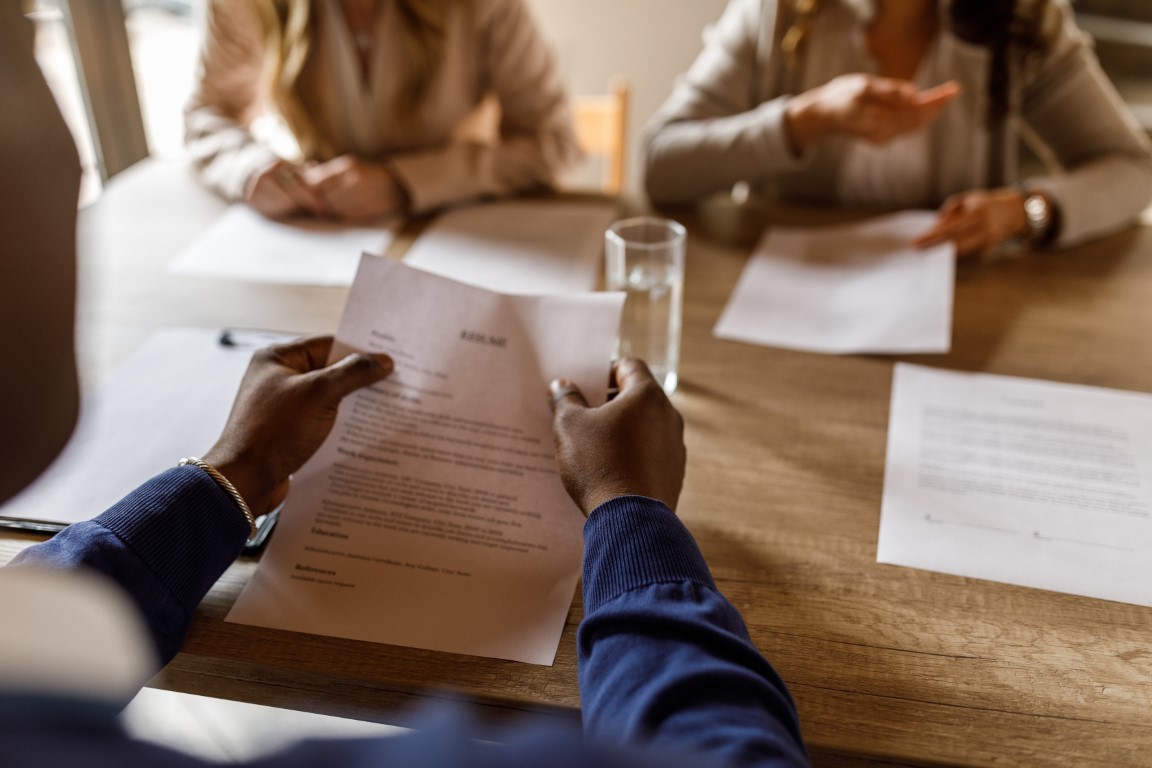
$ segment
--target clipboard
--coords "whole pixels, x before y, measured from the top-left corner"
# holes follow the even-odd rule
[[[54,464],[32,485],[0,507],[0,528],[52,535],[71,524],[93,518],[153,476],[176,465],[183,456],[204,454],[215,442],[223,428],[252,353],[258,348],[295,339],[299,335],[261,330],[168,327],[156,332],[85,400],[73,438]],[[278,509],[257,519],[257,536],[246,545],[246,551],[256,551],[267,541],[278,516]]]
[[[72,523],[54,522],[31,519],[7,517],[0,513],[0,529],[5,529],[54,535],[68,527]],[[280,513],[280,506],[271,512],[256,519],[257,534],[245,544],[244,551],[251,554],[261,550],[271,534]],[[94,511],[93,516],[100,513]]]

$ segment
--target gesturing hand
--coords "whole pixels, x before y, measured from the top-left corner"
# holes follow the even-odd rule
[[[622,495],[641,495],[661,501],[675,511],[683,482],[686,454],[683,442],[683,420],[643,362],[625,357],[615,365],[615,376],[621,391],[616,398],[597,408],[590,408],[579,389],[567,382],[553,381],[551,387],[557,461],[566,490],[586,516],[603,503]]]
[[[203,458],[232,482],[257,516],[272,510],[287,493],[289,476],[303,465],[321,445],[333,426],[339,404],[347,394],[385,378],[393,369],[392,360],[385,355],[351,354],[330,366],[324,367],[333,343],[332,336],[318,336],[261,350],[255,354],[244,377],[223,433],[217,443]]]
[[[838,135],[855,137],[876,144],[884,144],[898,136],[920,130],[935,121],[946,104],[961,92],[959,85],[952,81],[921,92],[909,81],[881,77],[869,74],[850,74],[837,77],[825,84],[792,98],[786,111],[788,133],[794,147],[800,153],[828,138]]]
[[[992,190],[975,190],[955,195],[947,199],[941,207],[936,225],[912,242],[918,247],[924,248],[950,241],[954,242],[959,256],[978,256],[991,252],[1007,239],[1029,234],[1023,195],[1015,189],[1000,188]]]

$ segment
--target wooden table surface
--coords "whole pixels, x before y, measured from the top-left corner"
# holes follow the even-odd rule
[[[807,741],[818,766],[911,765],[1020,766],[1152,766],[1152,609],[875,563],[891,379],[894,361],[1152,392],[1152,228],[1136,229],[1063,252],[958,268],[952,353],[932,356],[826,356],[713,339],[711,332],[762,227],[778,221],[814,223],[842,217],[823,212],[785,210],[770,215],[751,207],[716,206],[681,218],[689,228],[681,384],[673,400],[685,417],[689,464],[679,513],[696,537],[723,591],[744,615],[754,641],[785,678],[798,704]],[[244,557],[223,576],[199,610],[185,649],[151,684],[173,690],[404,725],[420,701],[466,697],[493,719],[528,710],[566,721],[578,718],[575,631],[582,612],[577,593],[553,668],[228,624],[223,619],[257,563]],[[174,277],[164,271],[169,260],[221,207],[169,167],[131,173],[83,220],[81,342],[83,369],[97,379],[161,323],[334,331],[345,289],[242,284]],[[39,537],[2,534],[0,561]]]

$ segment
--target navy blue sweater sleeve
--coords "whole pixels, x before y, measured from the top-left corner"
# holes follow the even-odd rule
[[[163,664],[179,651],[198,603],[242,549],[248,532],[246,520],[231,500],[206,473],[193,466],[173,468],[147,482],[94,520],[72,525],[44,543],[27,548],[12,561],[12,565],[32,564],[54,568],[87,568],[101,572],[119,584],[135,601],[146,621]]]
[[[783,682],[751,642],[740,614],[719,592],[692,536],[665,504],[641,497],[620,497],[594,510],[586,523],[583,587],[585,617],[578,631],[579,677],[586,737],[600,742],[649,746],[663,752],[696,753],[727,766],[807,766],[797,713]]]
[[[582,747],[528,728],[508,736],[509,747],[491,748],[466,740],[459,724],[408,737],[303,744],[253,765],[310,766],[334,759],[353,765],[395,764],[484,768],[554,764],[559,768],[661,765],[790,767],[807,765],[794,706],[781,680],[751,643],[739,614],[719,593],[691,535],[662,503],[637,497],[623,497],[594,510],[585,528],[584,620],[579,631],[580,682],[587,739],[591,742]],[[159,475],[92,522],[76,524],[49,541],[25,550],[17,562],[58,568],[93,567],[118,581],[140,606],[165,661],[179,649],[196,605],[240,550],[248,527],[229,499],[201,471],[188,466]],[[109,720],[105,727],[69,727],[64,716],[37,716],[18,702],[26,724],[0,718],[0,734],[13,742],[16,765],[71,766],[81,750],[88,766],[151,764],[142,754],[157,748],[132,742]],[[454,735],[458,742],[450,749],[433,749],[428,743],[445,745]],[[189,757],[171,764],[201,764]]]

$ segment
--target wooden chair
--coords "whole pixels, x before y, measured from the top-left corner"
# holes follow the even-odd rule
[[[573,100],[573,114],[577,138],[581,147],[589,157],[602,157],[601,192],[612,195],[620,194],[624,186],[626,159],[628,142],[627,131],[630,91],[627,81],[621,78],[614,78],[610,84],[608,94],[576,96]]]
[[[613,78],[608,94],[576,96],[572,99],[573,118],[577,140],[583,151],[590,157],[600,158],[602,162],[600,189],[603,194],[616,195],[623,191],[628,141],[627,131],[630,91],[628,83],[621,78]],[[490,94],[464,119],[454,132],[454,139],[494,146],[499,143],[500,105],[495,96]]]

